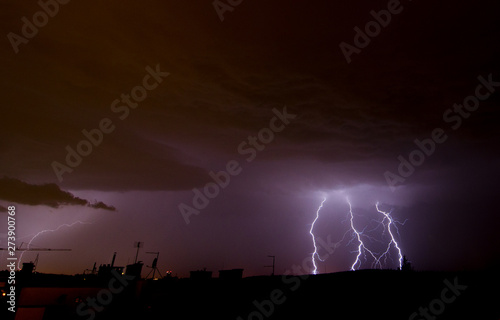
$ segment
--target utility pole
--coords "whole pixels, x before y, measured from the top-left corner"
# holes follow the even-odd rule
[[[269,258],[270,256],[273,260],[272,266],[264,266],[267,267],[272,267],[272,274],[270,275],[274,276],[275,270],[275,256],[273,255],[268,255]]]

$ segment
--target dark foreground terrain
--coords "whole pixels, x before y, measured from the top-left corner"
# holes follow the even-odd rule
[[[160,280],[103,279],[35,274],[20,285],[16,299],[17,319],[198,319],[374,319],[411,319],[415,320],[468,319],[500,320],[500,275],[495,272],[408,272],[385,270],[363,270],[352,272],[303,276],[267,276],[228,280],[218,279],[183,279],[171,278]],[[13,318],[4,297],[2,303],[1,319]]]

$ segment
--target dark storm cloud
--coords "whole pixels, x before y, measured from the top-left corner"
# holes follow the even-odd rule
[[[267,148],[278,152],[261,154],[258,161],[301,159],[307,158],[337,165],[337,170],[357,181],[371,182],[400,154],[411,150],[414,138],[425,137],[435,127],[442,125],[442,113],[473,90],[476,78],[495,69],[499,51],[493,10],[484,10],[484,3],[439,5],[403,3],[405,9],[348,64],[337,45],[344,40],[352,44],[355,26],[363,27],[372,18],[370,11],[386,8],[388,1],[359,1],[350,5],[317,0],[305,5],[280,1],[271,4],[260,1],[246,2],[227,15],[222,24],[210,2],[196,4],[149,1],[122,6],[118,1],[73,3],[61,7],[58,15],[15,55],[7,43],[1,50],[5,58],[5,118],[9,120],[0,129],[8,138],[1,142],[0,166],[6,174],[22,178],[35,178],[39,181],[57,181],[50,165],[53,161],[64,162],[66,145],[74,147],[82,138],[81,130],[95,128],[103,117],[110,117],[117,127],[73,172],[66,175],[62,184],[63,188],[109,190],[187,190],[204,184],[211,169],[204,161],[206,152],[223,162],[238,155],[234,149],[239,143],[266,125],[272,108],[286,105],[298,118]],[[144,75],[144,66],[157,64],[172,74],[121,122],[110,110],[110,103],[139,83]],[[485,131],[483,124],[491,120],[498,97],[492,97],[456,135],[464,143],[472,141],[487,145],[499,137],[495,130]],[[11,7],[8,15],[4,13],[0,23],[6,31],[20,31],[20,18],[39,9],[35,2]],[[361,161],[372,170],[368,173],[356,169]]]
[[[428,2],[400,0],[404,9],[348,63],[339,48],[341,42],[353,43],[354,27],[362,28],[373,18],[370,12],[387,8],[388,0],[244,1],[221,22],[210,0],[195,1],[155,0],[131,1],[70,1],[15,54],[6,36],[10,32],[21,33],[22,17],[30,19],[39,8],[37,0],[10,1],[0,13],[2,72],[2,94],[0,136],[0,176],[17,177],[0,179],[2,200],[56,207],[66,205],[113,209],[101,201],[89,202],[62,190],[89,191],[99,199],[102,190],[119,199],[120,219],[101,224],[82,239],[82,249],[103,236],[96,254],[109,255],[110,232],[125,246],[129,246],[121,230],[135,230],[147,243],[158,244],[158,251],[172,252],[172,268],[180,273],[204,267],[207,259],[220,269],[222,259],[251,271],[245,274],[262,274],[266,255],[276,252],[284,269],[311,255],[312,245],[308,229],[323,192],[349,192],[356,208],[372,206],[376,199],[396,208],[394,213],[410,220],[401,230],[402,246],[418,268],[459,268],[470,265],[481,266],[485,260],[498,255],[499,241],[494,229],[498,225],[496,187],[499,178],[499,93],[493,94],[454,132],[443,122],[443,112],[474,92],[478,76],[492,74],[495,81],[500,81],[498,0]],[[202,188],[211,179],[207,172],[222,170],[228,160],[239,160],[243,171],[186,227],[177,207],[180,202],[192,203],[192,188]],[[392,193],[383,175],[387,170],[398,172],[398,155],[405,157],[415,148],[414,139],[426,139],[434,128],[444,127],[449,138]],[[117,127],[70,173],[65,174],[62,184],[41,184],[58,181],[51,167],[52,161],[65,162],[67,145],[73,148],[83,139],[82,129],[91,130],[106,116]],[[111,102],[141,83],[147,66],[157,65],[170,76],[122,121],[110,109]],[[238,145],[268,126],[274,108],[284,107],[297,116],[250,164],[237,150]],[[345,248],[345,265],[339,263],[335,270],[345,270],[352,262],[351,248]],[[345,204],[327,212],[344,219]],[[144,215],[144,223],[137,224],[137,211]],[[331,228],[324,233],[340,240]],[[487,250],[478,250],[487,242]]]
[[[72,194],[62,190],[55,184],[47,184],[35,185],[27,183],[17,179],[6,177],[0,178],[0,199],[10,202],[35,206],[36,205],[43,205],[55,208],[65,205],[87,206],[98,209],[102,209],[111,211],[115,211],[115,207],[107,205],[102,202],[91,203],[87,200],[76,197]]]
[[[109,206],[104,203],[101,201],[98,202],[90,204],[88,204],[88,206],[96,209],[102,209],[107,210],[114,211],[117,209],[112,206]]]

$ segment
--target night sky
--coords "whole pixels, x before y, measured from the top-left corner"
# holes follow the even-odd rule
[[[222,1],[73,1],[48,8],[53,16],[36,13],[44,9],[35,1],[6,1],[0,13],[1,44],[0,197],[0,236],[4,248],[8,206],[16,205],[17,245],[25,246],[37,232],[72,223],[33,239],[32,247],[71,248],[71,252],[41,252],[37,271],[71,274],[80,273],[95,263],[110,263],[114,251],[118,251],[116,264],[125,265],[135,258],[134,240],[145,242],[138,257],[149,266],[154,256],[145,251],[160,251],[159,268],[186,277],[190,270],[244,268],[244,276],[269,274],[270,255],[276,255],[276,274],[309,260],[314,247],[309,231],[321,201],[327,197],[313,230],[318,238],[335,243],[346,237],[319,267],[320,272],[348,271],[356,256],[357,242],[350,241],[347,196],[352,204],[356,227],[386,244],[387,236],[377,225],[376,201],[399,222],[398,244],[417,270],[454,270],[496,268],[500,267],[499,201],[500,31],[498,1],[349,1],[233,1],[233,7]],[[37,17],[39,28],[22,27]],[[34,260],[37,253],[25,253],[23,260]],[[211,195],[205,200],[195,194],[207,191]],[[397,264],[389,259],[384,267],[395,268]],[[215,173],[224,188],[214,186]],[[373,249],[380,250],[381,243],[373,240]]]

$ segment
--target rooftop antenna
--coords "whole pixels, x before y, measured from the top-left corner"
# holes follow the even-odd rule
[[[37,266],[39,258],[39,254],[38,252],[35,260],[33,263],[34,263],[34,267],[33,271],[36,271]]]
[[[83,275],[85,275],[87,271],[88,271],[92,272],[89,274],[96,274],[96,263],[95,261],[92,269],[93,270],[89,269],[85,269],[83,272]]]
[[[272,274],[270,275],[274,276],[275,270],[275,256],[273,255],[268,255],[269,258],[270,256],[273,260],[273,262],[272,266],[263,266],[266,267],[272,267]]]
[[[117,252],[114,252],[111,264],[111,267],[115,266],[114,265],[115,260]]]
[[[139,242],[134,242],[134,247],[138,248],[137,249],[135,260],[135,263],[137,263],[138,254],[139,252],[139,248],[143,247],[144,242],[143,242],[137,241]]]
[[[159,252],[145,252],[148,254],[156,254],[156,256],[153,261],[151,266],[146,266],[152,269],[148,274],[146,277],[146,280],[152,271],[153,272],[152,279],[155,279],[155,275],[157,271],[158,272],[160,276],[160,278],[163,278],[160,270],[158,269],[157,264],[159,256]]]

